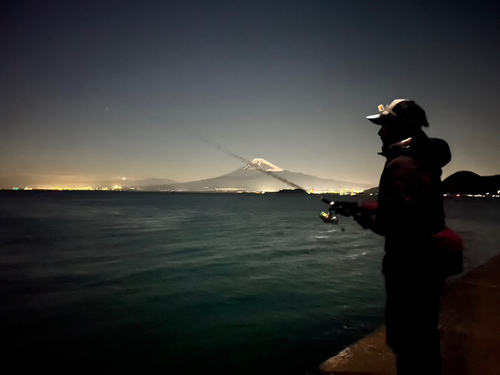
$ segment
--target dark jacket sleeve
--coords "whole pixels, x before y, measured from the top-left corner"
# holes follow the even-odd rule
[[[422,171],[419,163],[410,157],[404,156],[400,156],[387,163],[384,169],[381,179],[378,206],[374,214],[365,209],[365,215],[369,215],[370,219],[370,223],[369,228],[376,233],[389,237],[396,237],[409,239],[419,237],[426,233],[425,216],[425,202],[426,192],[430,183],[430,179],[428,175]]]

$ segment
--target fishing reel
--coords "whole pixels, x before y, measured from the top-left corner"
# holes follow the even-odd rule
[[[338,219],[337,214],[348,217],[348,216],[352,216],[359,210],[357,202],[348,202],[336,201],[338,202],[330,201],[326,198],[322,198],[322,200],[330,205],[328,212],[323,211],[320,213],[320,217],[325,223],[340,224]]]
[[[334,211],[330,211],[326,212],[322,211],[320,214],[320,216],[326,224],[327,223],[338,224],[339,222],[339,221]]]

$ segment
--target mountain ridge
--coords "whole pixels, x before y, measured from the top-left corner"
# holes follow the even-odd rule
[[[285,179],[308,190],[325,191],[346,189],[347,190],[357,190],[361,191],[373,185],[322,178],[302,173],[285,170],[271,163],[264,159],[255,158],[244,167],[223,175],[206,179],[173,184],[165,184],[146,187],[150,190],[193,191],[199,192],[208,191],[246,191],[250,192],[263,191],[277,191],[290,188],[290,186],[279,180]],[[271,177],[275,173],[278,178]]]

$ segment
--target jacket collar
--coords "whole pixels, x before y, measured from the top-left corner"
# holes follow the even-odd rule
[[[378,154],[387,158],[392,158],[396,156],[401,154],[405,149],[409,149],[412,144],[414,140],[413,137],[410,137],[405,139],[392,144],[393,145],[387,146],[383,146],[382,148],[382,152],[379,152]]]

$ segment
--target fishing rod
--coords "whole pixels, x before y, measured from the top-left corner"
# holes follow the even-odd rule
[[[327,212],[320,212],[320,218],[326,223],[339,224],[337,214],[340,214],[344,216],[353,216],[358,207],[356,202],[332,201],[320,194],[319,198],[330,206]],[[195,138],[216,148],[230,156],[239,160],[246,165],[251,164],[251,161],[235,153],[227,148],[222,146],[203,137],[198,134],[188,130],[184,127],[180,127],[172,123],[167,123],[156,118],[152,118],[162,124],[171,126]],[[259,168],[255,169],[269,176],[278,180],[295,189],[301,190],[310,195],[312,194],[303,187],[283,177],[272,172]],[[179,120],[185,125],[185,121]],[[345,228],[341,228],[343,232]]]

